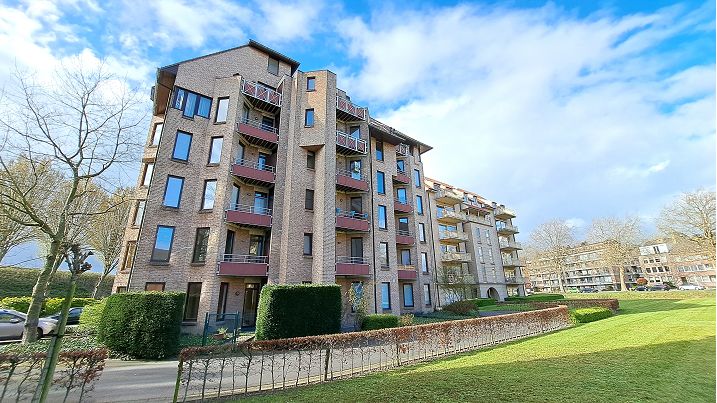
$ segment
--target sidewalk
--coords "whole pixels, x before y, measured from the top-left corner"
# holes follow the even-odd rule
[[[123,402],[172,401],[177,373],[178,361],[126,361],[114,359],[108,359],[104,370],[94,389],[91,393],[91,400],[98,402]]]

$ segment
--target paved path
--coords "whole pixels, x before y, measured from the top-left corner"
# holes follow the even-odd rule
[[[178,361],[128,361],[108,359],[104,370],[91,395],[92,400],[98,402],[112,402],[171,401],[173,395],[177,371]]]

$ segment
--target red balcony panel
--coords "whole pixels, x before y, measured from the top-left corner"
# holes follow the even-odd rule
[[[352,218],[341,216],[336,216],[336,227],[342,229],[346,230],[364,232],[368,232],[370,224],[368,220]]]
[[[416,270],[400,270],[399,268],[398,273],[398,279],[401,280],[413,280],[417,279],[417,274]]]
[[[226,220],[232,223],[239,224],[262,227],[271,227],[272,223],[272,216],[264,214],[258,214],[249,212],[233,210],[226,210]]]
[[[276,133],[266,130],[244,123],[239,123],[238,126],[239,132],[246,136],[252,137],[262,141],[270,142],[275,144],[278,143],[278,136]]]
[[[368,191],[369,187],[368,182],[364,181],[366,180],[355,179],[349,176],[341,175],[337,175],[337,185],[343,188],[356,190],[361,191]]]
[[[270,171],[258,169],[252,167],[236,164],[232,164],[232,173],[236,176],[256,181],[267,183],[275,183],[275,173]]]
[[[340,263],[336,263],[336,275],[353,276],[368,276],[370,273],[370,269],[369,264]]]
[[[414,236],[397,234],[396,237],[396,242],[397,244],[408,245],[413,245],[415,242],[415,238],[413,237]]]
[[[405,184],[410,184],[411,182],[411,180],[406,174],[399,172],[397,174],[393,176],[393,180],[397,182]]]
[[[262,263],[228,262],[219,262],[219,268],[218,275],[233,276],[253,276],[266,277],[268,270],[268,263]]]
[[[412,206],[408,204],[404,204],[397,201],[394,204],[394,212],[397,213],[410,213],[414,210],[412,210]]]

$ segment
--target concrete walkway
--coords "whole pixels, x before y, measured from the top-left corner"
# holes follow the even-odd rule
[[[124,402],[171,401],[173,396],[178,366],[178,361],[126,361],[114,359],[108,359],[104,370],[102,374],[90,396],[92,401],[101,402]]]

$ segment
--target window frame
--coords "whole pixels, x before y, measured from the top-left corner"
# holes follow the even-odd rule
[[[424,243],[426,243],[426,239],[425,224],[421,222],[419,222],[418,225],[419,229],[418,233],[419,237],[419,242]]]
[[[224,137],[222,136],[214,136],[210,138],[210,144],[208,156],[207,164],[212,166],[221,164],[221,156],[223,147],[223,143]],[[212,157],[215,150],[215,142],[218,141],[221,143],[219,147],[218,158],[215,163],[212,161]]]
[[[145,291],[146,292],[150,291],[157,292],[164,292],[166,288],[166,283],[164,282],[145,282],[144,292]],[[161,286],[161,290],[150,290],[148,289],[152,286]]]
[[[305,210],[313,211],[314,209],[314,190],[312,189],[305,189]]]
[[[418,169],[414,169],[414,179],[416,189],[421,187],[421,177],[420,170]]]
[[[229,102],[230,97],[218,97],[217,100],[215,111],[214,123],[217,124],[223,124],[227,123],[228,116]],[[224,115],[223,120],[219,120],[220,109],[223,102],[226,102],[226,108],[224,112]]]
[[[158,225],[157,224],[157,228],[155,232],[153,247],[150,257],[150,262],[157,263],[168,263],[171,259],[171,255],[173,247],[174,240],[176,232],[176,226]],[[160,229],[171,229],[171,236],[169,244],[168,252],[166,260],[160,260],[155,258],[155,252],[157,249],[158,234],[159,236]]]
[[[381,141],[376,141],[375,149],[376,155],[376,160],[379,161],[384,161],[385,156],[384,155],[384,143]]]
[[[163,194],[162,207],[177,209],[180,208],[183,191],[184,182],[186,178],[172,175],[168,175],[165,184],[165,189]],[[177,205],[173,206],[165,204],[167,196],[167,191],[169,187],[170,179],[177,179],[181,180],[181,183],[179,193],[177,196]]]
[[[421,262],[421,266],[422,274],[427,274],[430,272],[429,268],[428,253],[426,252],[420,252]],[[424,267],[424,263],[425,261],[425,265]]]
[[[316,90],[316,77],[314,76],[307,76],[306,81],[306,91],[308,92],[312,92]]]
[[[418,215],[424,215],[424,211],[423,200],[421,195],[416,195],[416,211]]]
[[[415,305],[414,291],[413,284],[409,282],[407,283],[403,283],[402,286],[402,292],[403,306],[407,308],[413,308]],[[406,303],[406,296],[410,294],[410,305]],[[407,294],[406,291],[407,287],[410,288],[410,293]]]
[[[306,165],[307,169],[314,170],[315,170],[315,164],[316,156],[314,151],[307,151],[307,161]]]
[[[379,263],[381,267],[386,268],[390,267],[390,262],[389,249],[388,242],[379,242]],[[385,253],[385,264],[381,261],[382,255],[381,257],[382,253]]]
[[[387,230],[387,223],[388,221],[387,210],[386,206],[382,205],[378,205],[377,218],[378,224],[378,228],[380,229]],[[382,220],[381,213],[383,210],[383,226],[381,226],[381,218]]]
[[[206,263],[208,252],[209,237],[211,231],[210,227],[200,227],[196,229],[191,262],[193,264],[202,264]],[[204,244],[203,245],[204,253],[203,259],[199,259],[200,253],[200,249],[198,249],[198,243],[200,240],[200,233],[204,233],[203,240]]]
[[[132,240],[125,243],[125,253],[122,265],[120,270],[125,270],[132,269],[135,259],[136,254],[137,240]]]
[[[218,182],[217,179],[205,179],[204,182],[202,197],[200,208],[201,211],[209,211],[213,210],[216,203],[216,198],[217,186]],[[209,183],[214,183],[214,187],[211,204],[211,208],[206,206],[207,198],[207,187]]]
[[[313,233],[304,233],[303,242],[303,256],[313,256]],[[308,241],[308,254],[307,251],[307,239]]]
[[[157,147],[161,138],[164,122],[163,120],[162,122],[158,122],[153,125],[152,134],[150,140],[149,148],[150,147]],[[158,133],[156,129],[160,128]]]
[[[267,66],[267,72],[273,75],[278,76],[280,71],[280,61],[277,59],[270,57],[268,57]],[[272,62],[275,62],[276,66],[276,72],[272,71]]]
[[[188,162],[190,157],[191,150],[191,146],[193,141],[193,134],[182,130],[177,130],[175,136],[175,140],[173,148],[172,155],[170,159],[174,161],[184,162]],[[187,146],[186,153],[186,159],[180,158],[176,156],[177,152],[177,146],[180,135],[187,135],[189,138],[189,142]]]
[[[381,306],[382,310],[390,310],[391,308],[391,283],[389,282],[382,282],[381,285]],[[387,305],[384,305],[384,298],[387,303]]]
[[[146,208],[146,204],[147,200],[143,199],[138,199],[135,204],[134,214],[132,220],[132,227],[137,228],[141,227],[141,226]]]
[[[198,313],[200,305],[201,299],[202,286],[202,282],[187,282],[187,288],[182,319],[182,322],[190,322],[190,323],[198,321]],[[194,318],[186,316],[190,308],[190,298],[193,298],[196,297],[196,310],[193,306],[192,309],[197,311],[192,313],[196,316]],[[198,284],[200,289],[192,291],[190,287],[195,286]]]
[[[155,164],[152,162],[148,162],[144,164],[144,166],[142,178],[141,187],[148,187],[150,186],[153,173],[154,167]]]
[[[313,127],[314,127],[315,123],[315,109],[313,108],[307,108],[309,109],[305,109],[304,123],[304,127],[308,128]],[[308,121],[309,119],[309,115],[311,118],[311,123],[310,125]]]
[[[385,173],[381,171],[376,171],[376,190],[377,194],[385,195],[386,193],[385,177]]]

